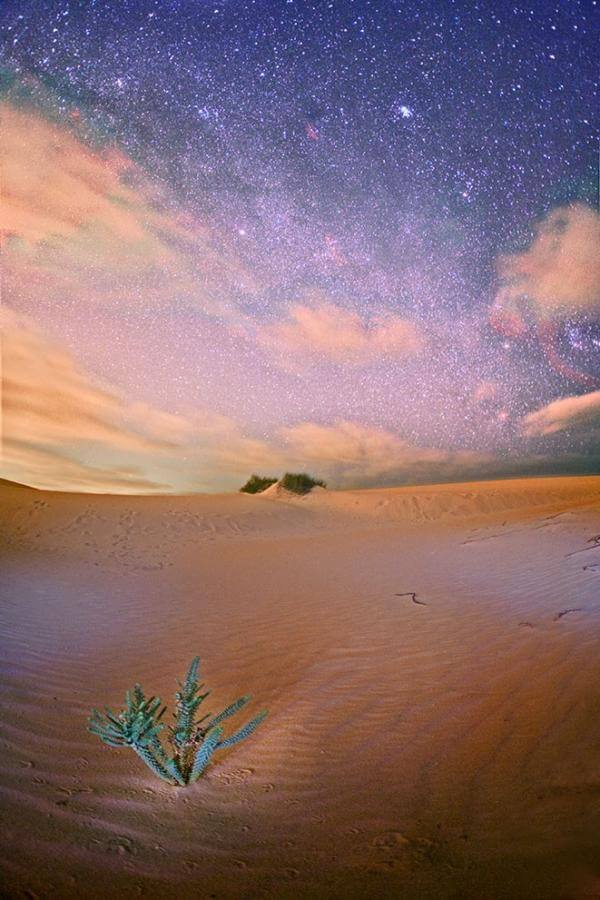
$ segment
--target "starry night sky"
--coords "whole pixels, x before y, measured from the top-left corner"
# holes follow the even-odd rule
[[[8,275],[3,300],[14,315],[13,332],[35,329],[40,346],[59,348],[85,380],[92,408],[96,389],[120,397],[102,417],[118,429],[140,433],[138,406],[176,416],[177,450],[159,449],[170,428],[162,419],[144,447],[132,450],[122,436],[81,435],[82,408],[73,412],[74,431],[36,437],[27,421],[31,456],[9,464],[8,475],[46,485],[80,486],[136,482],[182,489],[232,488],[243,472],[262,466],[297,465],[324,473],[334,485],[387,483],[521,471],[596,471],[600,454],[600,319],[598,125],[600,6],[595,0],[551,2],[301,2],[297,0],[141,2],[5,2],[1,9],[3,94],[18,156],[34,129],[41,162],[30,161],[31,178],[43,177],[44,188],[31,191],[26,158],[14,167],[16,213],[7,226]],[[117,223],[128,239],[111,243],[117,208],[133,218]],[[64,472],[50,457],[76,459],[80,474]],[[65,159],[74,160],[67,188],[60,181]],[[80,184],[95,199],[73,205]],[[58,377],[56,392],[69,391]]]

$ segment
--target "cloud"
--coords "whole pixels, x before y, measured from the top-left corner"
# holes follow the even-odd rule
[[[492,459],[488,455],[467,451],[448,451],[417,446],[388,431],[342,420],[332,425],[325,426],[307,422],[280,430],[287,454],[297,467],[309,469],[322,477],[326,477],[334,488],[408,480],[439,479],[454,477],[488,463]]]
[[[210,228],[180,207],[164,184],[152,178],[129,157],[112,146],[92,146],[81,125],[71,127],[45,117],[31,108],[18,108],[8,102],[1,102],[3,190],[0,223],[3,239],[3,300],[14,308],[37,315],[42,307],[72,306],[171,306],[183,299],[201,309],[219,314],[230,304],[229,297],[238,290],[252,290],[256,282],[242,263],[220,245]]]
[[[144,478],[137,466],[104,466],[100,464],[98,468],[68,457],[69,448],[43,448],[24,440],[13,439],[6,442],[0,455],[2,477],[43,489],[61,491],[74,491],[84,493],[137,494],[168,493],[172,491],[172,485]]]
[[[496,297],[492,316],[500,328],[505,321],[507,331],[517,336],[526,329],[521,307],[526,304],[537,320],[559,322],[583,314],[597,319],[600,312],[600,216],[593,208],[581,203],[554,209],[537,227],[534,240],[526,251],[501,257],[498,262],[498,270],[502,285]]]
[[[138,493],[235,489],[255,467],[282,468],[282,453],[263,440],[250,437],[232,420],[209,410],[194,410],[185,415],[175,415],[143,403],[132,401],[118,391],[91,378],[65,349],[48,340],[31,321],[6,308],[1,311],[2,339],[2,435],[1,476],[46,489],[118,493]]]
[[[523,420],[523,428],[526,435],[531,436],[547,435],[574,428],[581,429],[600,427],[600,389],[586,394],[561,398],[525,416]]]
[[[178,452],[183,442],[189,439],[191,426],[185,419],[152,408],[140,403],[131,403],[111,388],[95,383],[80,370],[67,352],[48,341],[31,322],[4,307],[1,314],[2,330],[2,468],[5,476],[41,487],[86,490],[167,490],[168,485],[149,476],[149,460]]]
[[[210,410],[194,410],[178,416],[129,399],[110,387],[93,380],[77,366],[70,354],[44,337],[31,321],[6,309],[2,310],[3,358],[2,477],[49,489],[120,493],[234,490],[254,471],[276,474],[306,468],[327,479],[333,487],[453,477],[488,461],[480,454],[418,447],[390,432],[343,420],[327,427],[309,421],[279,429],[270,440],[250,436],[241,424]]]
[[[295,362],[313,362],[320,359],[339,364],[354,365],[363,365],[385,358],[406,358],[414,356],[423,348],[424,343],[416,325],[411,321],[388,312],[378,312],[366,320],[357,313],[343,308],[329,301],[322,294],[314,294],[310,303],[291,305],[286,319],[263,327],[258,333],[259,342],[285,359],[293,358]]]

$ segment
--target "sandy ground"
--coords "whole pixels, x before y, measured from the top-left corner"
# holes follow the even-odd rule
[[[600,888],[600,477],[561,478],[333,493],[292,500],[243,496],[111,497],[40,492],[4,483],[0,487],[2,676],[1,805],[3,897],[322,898],[598,898]],[[267,704],[271,715],[254,737],[220,756],[199,784],[184,790],[163,785],[127,750],[110,750],[85,729],[91,706],[118,704],[135,679],[170,703],[177,678],[197,651],[217,705],[249,691],[256,697],[252,712]]]

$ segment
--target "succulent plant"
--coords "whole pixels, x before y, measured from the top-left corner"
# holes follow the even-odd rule
[[[168,728],[168,752],[159,737],[166,727],[161,720],[166,710],[157,696],[146,697],[140,685],[136,684],[132,691],[126,691],[124,708],[118,713],[106,708],[104,714],[94,708],[89,719],[88,729],[111,747],[131,747],[136,753],[159,778],[173,785],[184,786],[196,782],[206,769],[216,751],[233,746],[252,734],[267,715],[266,709],[232,734],[223,738],[224,729],[222,723],[242,709],[250,700],[251,696],[242,696],[216,715],[208,713],[198,718],[199,707],[211,691],[202,691],[203,685],[198,682],[200,658],[196,656],[191,662],[184,680],[176,694],[175,723]]]

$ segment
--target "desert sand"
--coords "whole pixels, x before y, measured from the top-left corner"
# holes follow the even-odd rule
[[[1,814],[3,894],[10,897],[321,898],[600,898],[600,477],[554,478],[341,492],[320,491],[303,498],[234,495],[145,497],[62,494],[0,484],[2,676]],[[91,706],[116,706],[136,679],[171,705],[176,682],[197,652],[217,708],[243,693],[253,693],[252,713],[267,705],[271,715],[251,739],[219,755],[201,782],[183,790],[158,782],[131,751],[110,749],[85,730]]]

